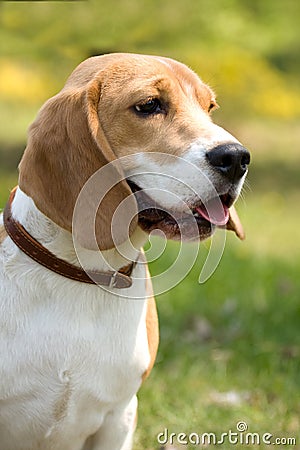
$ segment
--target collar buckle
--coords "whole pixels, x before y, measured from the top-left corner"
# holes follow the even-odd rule
[[[117,283],[116,276],[117,278],[118,273],[116,270],[111,276],[110,281],[108,287],[111,288],[115,288]]]

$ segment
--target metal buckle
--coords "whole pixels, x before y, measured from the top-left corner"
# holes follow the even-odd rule
[[[118,272],[119,271],[115,271],[111,276],[111,278],[108,286],[109,288],[113,288],[116,287],[116,279]]]

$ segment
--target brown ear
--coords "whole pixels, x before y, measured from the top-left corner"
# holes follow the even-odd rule
[[[47,101],[40,111],[37,118],[29,130],[28,144],[20,164],[19,186],[25,193],[33,199],[38,209],[57,224],[68,231],[72,231],[72,220],[74,208],[78,195],[89,178],[99,169],[112,160],[116,158],[105,137],[98,117],[97,110],[100,95],[101,81],[95,78],[84,88],[73,89],[69,86],[54,97]],[[103,199],[96,215],[94,231],[100,249],[104,250],[114,247],[111,229],[112,218],[115,210],[124,199],[132,193],[125,180],[120,167],[116,166],[110,169],[109,176],[116,179],[117,183]],[[82,239],[80,243],[84,246],[90,247],[90,239]],[[136,222],[132,221],[129,234],[135,229]],[[97,196],[97,191],[92,194]],[[112,179],[111,185],[115,184]]]
[[[226,226],[227,229],[230,230],[234,231],[238,237],[242,240],[246,239],[245,238],[245,235],[244,230],[236,210],[234,206],[232,206],[229,211],[230,211],[230,215],[229,220]]]

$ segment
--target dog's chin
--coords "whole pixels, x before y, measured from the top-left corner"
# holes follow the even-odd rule
[[[216,225],[212,223],[202,216],[193,208],[189,209],[185,212],[175,211],[166,211],[152,199],[138,186],[129,180],[127,180],[128,183],[137,200],[139,213],[138,214],[138,223],[142,230],[148,233],[160,235],[163,233],[167,239],[181,241],[191,241],[204,240],[210,237],[216,229]]]

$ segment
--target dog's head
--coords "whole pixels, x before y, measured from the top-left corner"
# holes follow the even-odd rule
[[[110,169],[109,176],[116,179],[116,183],[103,200],[95,219],[95,232],[99,246],[102,250],[112,248],[114,244],[111,234],[111,224],[114,212],[121,202],[133,193],[139,205],[139,215],[132,220],[129,229],[129,234],[133,233],[138,224],[148,232],[159,228],[169,238],[178,239],[181,226],[188,231],[191,218],[196,222],[200,239],[208,237],[216,226],[232,229],[242,238],[243,232],[233,205],[240,192],[246,175],[250,157],[248,151],[232,136],[223,129],[212,123],[210,113],[217,105],[214,93],[187,66],[167,58],[127,54],[112,54],[88,59],[76,68],[59,94],[46,102],[30,129],[28,145],[20,165],[20,186],[35,202],[39,209],[61,227],[71,231],[73,210],[80,191],[91,175],[111,161],[121,161]],[[182,204],[187,205],[190,214],[186,214]]]

